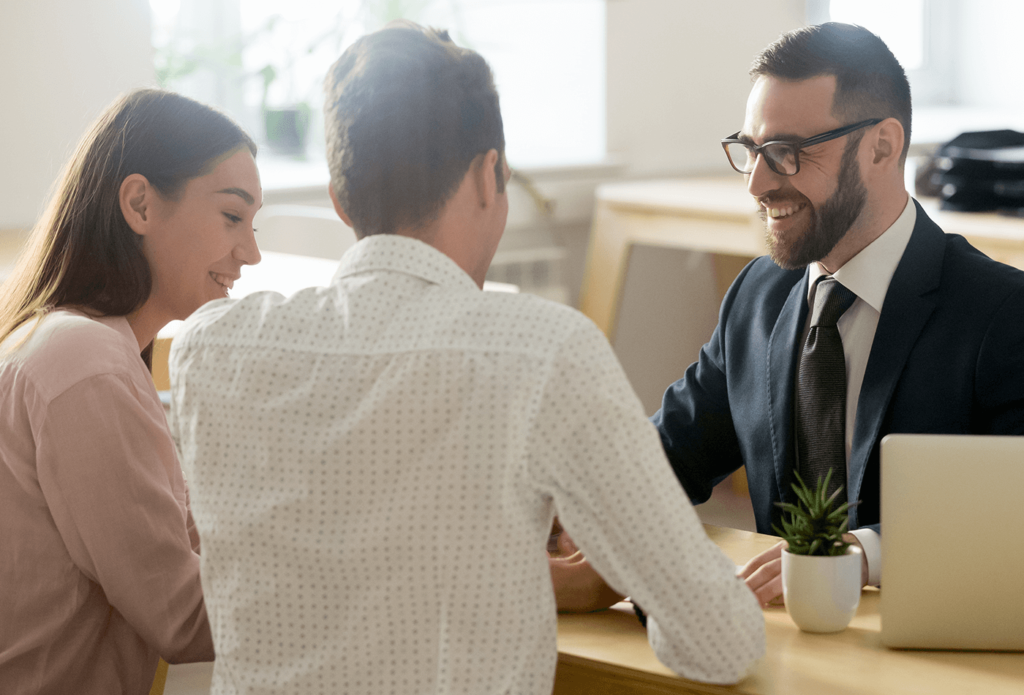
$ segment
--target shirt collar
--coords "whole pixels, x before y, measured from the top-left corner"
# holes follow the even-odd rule
[[[907,203],[902,213],[892,225],[876,239],[845,264],[833,275],[839,282],[880,313],[891,280],[906,248],[916,223],[916,209],[913,199],[908,195]],[[815,262],[809,265],[808,301],[811,301],[815,280],[826,272]]]
[[[138,344],[138,340],[128,320],[128,316],[107,316],[96,319],[100,322],[103,323],[114,330],[124,338],[129,344],[135,353],[139,353],[140,349]]]
[[[98,316],[92,315],[78,308],[66,307],[59,307],[54,313],[61,312],[70,315],[78,316],[95,321],[104,325],[113,330],[122,337],[135,353],[139,353],[138,340],[128,320],[128,316],[118,315]]]
[[[396,234],[378,234],[365,237],[354,245],[343,256],[333,281],[356,274],[383,270],[403,273],[421,278],[431,283],[445,287],[480,290],[474,280],[447,255],[421,240]]]

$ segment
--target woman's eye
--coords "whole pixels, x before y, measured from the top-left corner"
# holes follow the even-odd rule
[[[224,213],[225,217],[230,221],[233,223],[237,223],[241,221],[241,218],[235,215],[228,213]]]

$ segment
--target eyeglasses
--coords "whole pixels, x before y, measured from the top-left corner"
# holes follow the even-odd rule
[[[819,134],[796,142],[780,141],[771,141],[759,146],[738,139],[739,132],[721,141],[730,163],[737,172],[744,174],[752,174],[758,155],[762,155],[772,171],[783,176],[791,176],[797,174],[800,168],[799,153],[802,149],[838,138],[860,129],[878,124],[884,119],[877,118],[863,121]]]

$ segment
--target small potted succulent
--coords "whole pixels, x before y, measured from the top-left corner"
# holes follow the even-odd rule
[[[772,527],[789,545],[782,553],[782,578],[784,601],[789,614],[801,630],[817,633],[837,632],[845,629],[856,612],[861,592],[862,550],[842,538],[848,527],[848,512],[852,503],[836,504],[841,487],[829,496],[825,496],[833,472],[829,471],[812,490],[795,472],[797,482],[792,485],[798,503],[776,503],[783,511],[782,528]]]

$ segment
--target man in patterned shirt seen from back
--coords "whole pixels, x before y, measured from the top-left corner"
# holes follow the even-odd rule
[[[480,55],[455,45],[445,33],[401,22],[362,38],[343,54],[326,77],[326,129],[334,208],[360,239],[344,256],[330,287],[307,289],[287,298],[272,292],[210,302],[191,317],[171,348],[172,424],[191,489],[193,514],[203,542],[202,580],[215,643],[214,693],[551,693],[555,673],[557,613],[545,545],[555,514],[608,584],[645,607],[650,644],[665,665],[687,678],[716,683],[735,683],[765,651],[761,609],[728,560],[707,536],[667,462],[659,439],[601,332],[577,311],[531,295],[480,291],[509,212],[502,122],[491,71]]]

